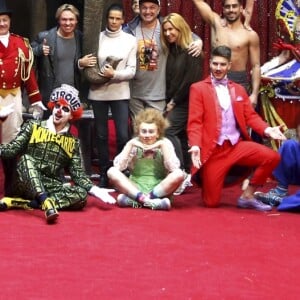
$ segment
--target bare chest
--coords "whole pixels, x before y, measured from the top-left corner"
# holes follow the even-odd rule
[[[214,47],[222,45],[225,45],[231,48],[233,52],[241,52],[248,48],[249,42],[249,38],[246,30],[242,29],[233,30],[229,28],[225,27],[221,27],[216,30],[217,31],[212,31],[212,46]]]

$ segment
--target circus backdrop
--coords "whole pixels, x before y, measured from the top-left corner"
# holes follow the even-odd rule
[[[67,3],[73,4],[81,10],[81,18],[84,18],[84,0],[68,0],[64,1],[58,0],[41,0],[37,1],[31,0],[10,0],[6,2],[13,10],[13,30],[17,33],[32,38],[40,31],[51,27],[56,24],[54,19],[55,11],[60,4]],[[275,53],[272,49],[272,43],[275,39],[275,10],[278,0],[256,0],[253,16],[252,27],[260,34],[261,50],[261,59],[262,63],[269,59]],[[208,54],[210,41],[209,34],[209,27],[203,23],[193,4],[192,0],[161,0],[161,14],[165,15],[171,12],[178,12],[184,16],[192,28],[194,32],[198,34],[204,41],[204,49]],[[113,3],[122,3],[126,11],[126,20],[132,19],[131,0],[106,0],[105,7]],[[216,11],[222,13],[222,0],[207,0],[206,2]],[[80,27],[83,23],[81,19]]]
[[[16,0],[11,0],[7,2],[14,12],[12,25],[15,32],[28,37],[31,39],[40,31],[55,26],[56,22],[54,18],[55,12],[58,6],[66,2],[73,4],[78,7],[81,13],[80,28],[83,29],[84,19],[84,0],[71,0],[67,1],[55,0],[38,0],[40,1],[26,0],[22,1]],[[261,64],[263,64],[277,54],[279,50],[273,49],[273,43],[277,40],[275,14],[276,7],[278,3],[283,1],[296,3],[299,0],[257,0],[255,4],[253,16],[251,24],[253,29],[260,35],[261,60]],[[202,20],[194,6],[192,0],[161,0],[161,15],[165,15],[171,12],[177,12],[183,15],[195,33],[199,35],[204,41],[204,51],[205,57],[204,74],[208,74],[208,60],[210,49],[210,32],[209,27]],[[270,97],[272,105],[274,105],[275,109],[285,122],[288,127],[294,127],[300,116],[299,100],[287,101]],[[131,0],[108,0],[98,2],[104,4],[103,13],[111,3],[123,3],[126,13],[126,21],[132,19]],[[207,0],[206,2],[217,12],[222,13],[222,0]],[[103,22],[102,27],[106,25]]]

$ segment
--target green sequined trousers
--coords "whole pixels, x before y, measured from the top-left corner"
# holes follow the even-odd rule
[[[46,125],[46,121],[42,121],[30,120],[23,125],[20,132],[14,141],[8,144],[0,146],[1,154],[4,158],[20,155],[17,167],[17,177],[15,187],[15,194],[25,199],[33,200],[40,193],[47,192],[48,196],[55,200],[58,209],[80,209],[86,204],[87,192],[93,185],[82,169],[79,140],[69,133],[57,134],[49,131]],[[63,170],[68,170],[74,183],[73,185],[65,185],[61,178],[61,174]]]

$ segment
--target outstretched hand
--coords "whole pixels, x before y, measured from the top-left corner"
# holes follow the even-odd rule
[[[188,152],[191,154],[191,158],[193,165],[195,168],[200,169],[202,165],[200,157],[200,148],[197,146],[192,146],[189,150]]]
[[[283,133],[282,134],[282,130],[284,126],[285,125],[282,125],[274,127],[269,127],[265,130],[265,134],[271,138],[277,140],[285,140],[287,139]]]
[[[112,192],[116,190],[112,189],[107,189],[98,187],[94,185],[90,190],[89,193],[94,196],[98,198],[104,202],[107,203],[111,204],[115,204],[116,202],[115,198],[110,195],[109,192]]]

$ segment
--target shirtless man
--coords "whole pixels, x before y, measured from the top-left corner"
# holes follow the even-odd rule
[[[251,63],[251,74],[252,78],[251,83],[251,93],[249,97],[254,107],[257,103],[257,99],[259,91],[260,81],[260,55],[259,38],[257,33],[244,25],[241,19],[243,12],[242,0],[223,0],[223,16],[227,22],[225,26],[221,16],[214,12],[208,4],[203,0],[193,0],[203,20],[210,25],[211,31],[211,47],[214,48],[220,45],[225,45],[231,48],[232,52],[232,61],[231,70],[228,74],[228,77],[232,80],[241,84],[247,89],[248,82],[246,73],[248,61]],[[247,0],[246,8],[246,12],[252,14],[252,11],[254,0]]]

